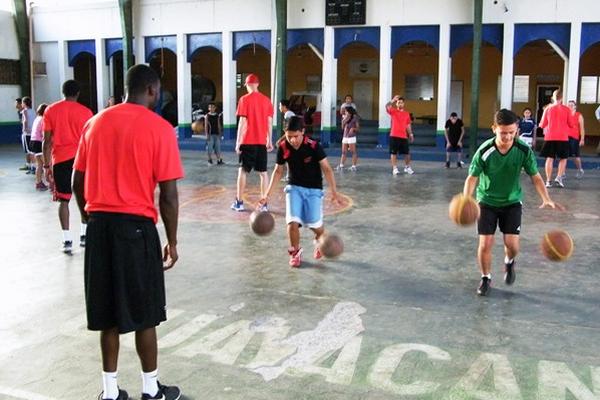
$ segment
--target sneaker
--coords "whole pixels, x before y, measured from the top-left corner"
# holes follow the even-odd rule
[[[559,187],[564,188],[564,183],[563,185],[562,177],[557,177],[554,181],[555,184]]]
[[[300,267],[302,260],[302,254],[303,250],[304,249],[300,248],[296,250],[288,250],[288,252],[290,256],[289,264],[291,267],[298,268]]]
[[[505,271],[504,280],[507,285],[512,285],[516,279],[516,275],[514,267],[515,265],[515,260],[513,259],[514,260],[510,263],[505,263]]]
[[[321,259],[322,258],[322,254],[320,250],[320,245],[319,247],[318,241],[315,240],[314,242],[315,248],[314,246],[313,258],[317,260]]]
[[[213,165],[213,163],[212,159],[209,159],[207,162],[209,166],[212,165]]]
[[[223,165],[225,164],[223,160],[221,159],[220,158],[217,162],[217,165]]]
[[[109,399],[112,400],[128,400],[129,398],[128,393],[124,390],[119,389],[119,393],[117,398],[115,399]],[[103,398],[103,392],[101,392],[98,397],[98,400],[102,400]]]
[[[86,241],[86,237],[85,235],[81,235],[80,238],[80,247],[85,247]]]
[[[349,171],[355,172],[357,171],[357,167],[354,165],[352,165],[349,169],[351,170]]]
[[[22,171],[26,171],[30,170],[30,167],[26,165],[25,165],[21,167],[17,170]]]
[[[180,399],[181,395],[180,389],[176,386],[167,386],[163,385],[158,382],[158,386],[159,390],[155,396],[151,396],[145,393],[142,393],[141,400],[176,400]]]
[[[72,241],[64,241],[61,249],[63,253],[67,254],[71,254],[72,252]]]
[[[336,171],[342,171],[343,169],[343,165],[341,164],[336,167]]]
[[[450,161],[447,161],[445,164],[445,168],[449,169],[450,167]]]
[[[36,183],[35,188],[36,190],[40,191],[44,191],[48,190],[48,186],[47,186],[42,182],[38,182],[40,183]]]
[[[35,174],[35,169],[28,169],[26,173],[26,174],[30,175],[31,174]]]
[[[233,210],[240,212],[245,210],[243,201],[236,200],[232,203],[230,208]]]
[[[548,188],[552,187],[552,183],[550,181],[546,181],[545,187]]]
[[[265,204],[261,206],[260,205],[259,211],[263,212],[267,212],[269,211],[268,206],[269,205]]]
[[[462,163],[461,162],[457,162],[457,168],[461,169],[462,167]]]
[[[576,179],[580,179],[582,178],[584,174],[584,170],[582,169],[581,169],[577,171],[576,175]]]
[[[404,171],[406,173],[410,175],[414,174],[414,172],[410,166],[405,166]]]
[[[399,175],[400,172],[399,171],[397,167],[394,167],[392,173],[394,175]]]
[[[481,280],[480,284],[477,290],[477,294],[481,296],[486,296],[489,291],[491,287],[491,278],[486,277],[482,277]]]

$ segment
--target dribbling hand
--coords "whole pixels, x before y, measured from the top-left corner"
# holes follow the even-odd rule
[[[555,201],[549,200],[551,201],[545,201],[538,207],[541,208],[548,208],[557,209],[561,211],[565,211],[566,209],[564,206],[559,203],[553,202]]]
[[[176,245],[171,245],[167,243],[164,247],[163,252],[163,263],[164,261],[163,269],[166,270],[171,269],[177,261],[178,259],[178,255],[176,247]]]

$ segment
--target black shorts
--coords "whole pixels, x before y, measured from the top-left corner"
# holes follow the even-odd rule
[[[43,154],[42,153],[42,142],[40,141],[35,140],[31,140],[29,144],[29,151],[34,154],[39,155]]]
[[[576,139],[569,137],[569,157],[580,157],[580,141]]]
[[[266,145],[240,145],[239,165],[243,168],[246,173],[250,172],[254,170],[258,172],[267,172],[267,154]]]
[[[30,147],[31,137],[32,136],[28,135],[22,134],[22,146],[25,154],[31,153]]]
[[[449,152],[462,152],[462,146],[460,146],[457,144],[450,143],[450,146],[446,148],[446,151]]]
[[[410,153],[409,148],[409,144],[408,139],[404,138],[392,137],[390,137],[389,150],[390,154],[396,155],[397,154],[408,154]]]
[[[55,187],[54,197],[55,201],[70,201],[72,194],[72,184],[71,184],[74,160],[75,159],[72,159],[59,163],[53,165],[53,170],[52,171]]]
[[[545,141],[541,150],[540,155],[541,157],[559,159],[565,159],[569,157],[569,141]]]
[[[120,333],[137,331],[154,327],[166,320],[164,274],[161,253],[160,241],[156,227],[151,219],[144,217],[127,214],[109,213],[91,213],[87,226],[84,268],[84,283],[88,330],[105,330],[117,327]]]
[[[480,203],[480,217],[478,221],[478,233],[481,235],[492,235],[495,233],[497,225],[499,227],[501,232],[505,234],[520,234],[521,226],[522,207],[521,203],[517,203],[504,207],[494,207]]]

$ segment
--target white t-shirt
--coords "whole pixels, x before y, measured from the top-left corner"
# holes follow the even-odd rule
[[[348,103],[350,104],[343,102],[340,107],[340,112],[345,108],[350,107],[354,108],[357,112],[357,109],[355,103]]]

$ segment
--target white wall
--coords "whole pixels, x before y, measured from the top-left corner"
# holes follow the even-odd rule
[[[5,11],[0,11],[0,43],[0,58],[5,59],[19,59],[18,45],[13,13]],[[14,98],[21,97],[19,85],[0,85],[0,122],[18,121],[18,117],[14,105]]]
[[[58,53],[57,42],[45,42],[41,43],[34,43],[32,56],[34,61],[45,62],[47,75],[45,76],[33,76],[35,93],[34,101],[36,106],[42,103],[51,103],[61,99],[61,95],[60,91],[62,82],[60,82],[59,74]]]

